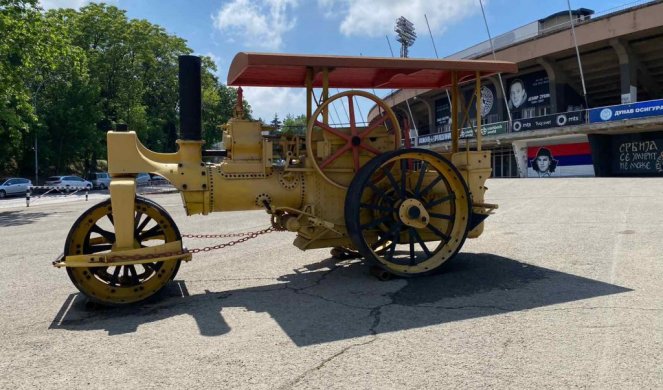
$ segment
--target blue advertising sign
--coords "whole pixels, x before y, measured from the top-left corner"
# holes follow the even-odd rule
[[[663,115],[663,99],[655,100],[613,106],[593,109],[589,110],[589,115],[590,123],[596,123],[646,117]]]

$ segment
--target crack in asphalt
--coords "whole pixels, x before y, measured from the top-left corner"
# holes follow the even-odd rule
[[[556,311],[585,310],[589,310],[612,309],[627,310],[650,311],[663,311],[663,308],[650,308],[632,307],[610,306],[594,306],[590,307],[577,307],[561,308],[547,309],[533,308],[528,310],[533,311],[539,311],[543,312]]]
[[[329,276],[334,271],[343,267],[333,267],[330,271],[326,272],[313,284],[309,286],[297,289],[291,288],[295,293],[303,294],[337,304],[354,308],[370,310],[368,316],[374,318],[369,329],[370,339],[359,343],[355,343],[345,347],[334,354],[326,358],[316,366],[307,370],[293,380],[279,387],[279,389],[286,389],[294,387],[312,373],[319,371],[331,362],[342,356],[350,350],[370,344],[378,340],[377,327],[380,325],[383,308],[395,304],[393,295],[398,293],[404,286],[397,291],[381,295],[390,299],[389,302],[383,304],[372,308],[359,306],[350,305],[332,300],[315,294],[304,292],[304,290],[317,286]]]
[[[346,307],[357,309],[364,309],[369,310],[373,308],[371,307],[358,305],[354,305],[342,302],[327,298],[323,296],[304,291],[314,287],[320,286],[323,281],[336,270],[343,268],[339,266],[335,266],[328,271],[323,273],[318,280],[307,286],[303,287],[293,287],[289,285],[286,285],[286,289],[292,290],[296,294],[304,295],[323,300],[324,301],[340,305]]]
[[[514,308],[507,308],[491,305],[475,305],[453,306],[449,306],[427,305],[417,305],[413,308],[427,308],[449,310],[454,310],[477,309],[491,309],[506,312],[514,311]]]
[[[207,279],[187,280],[186,283],[188,284],[192,283],[205,282],[213,282],[236,281],[242,281],[263,280],[267,280],[272,281],[276,279],[275,277],[248,277],[246,278],[229,278],[211,279]]]

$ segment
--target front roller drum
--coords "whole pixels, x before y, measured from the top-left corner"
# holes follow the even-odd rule
[[[67,267],[67,273],[78,290],[92,300],[103,304],[118,305],[133,303],[146,299],[161,290],[177,274],[181,259],[113,266],[91,267]],[[109,199],[92,207],[79,217],[69,232],[64,249],[64,256],[112,253],[115,236],[111,202]],[[134,248],[143,248],[181,240],[181,235],[174,222],[166,210],[154,202],[142,197],[136,197],[134,211]]]
[[[471,209],[471,197],[463,177],[451,162],[433,151],[420,149],[406,149],[382,154],[364,165],[350,184],[345,203],[345,219],[348,232],[354,245],[364,257],[388,272],[402,276],[424,275],[436,272],[459,252],[468,234]]]

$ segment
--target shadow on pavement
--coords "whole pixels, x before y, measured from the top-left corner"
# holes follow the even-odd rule
[[[30,224],[36,222],[40,219],[46,217],[52,213],[39,212],[21,211],[0,211],[0,226],[17,226]]]
[[[221,336],[231,331],[223,318],[223,309],[239,307],[256,312],[266,312],[298,346],[304,346],[382,333],[405,330],[463,320],[530,309],[631,291],[627,288],[523,263],[515,260],[488,254],[473,254],[463,253],[443,273],[432,276],[382,282],[369,275],[369,267],[361,262],[340,262],[328,259],[279,278],[280,283],[250,288],[189,295],[184,281],[174,281],[156,297],[140,305],[120,308],[108,308],[92,304],[80,294],[71,294],[50,325],[49,329],[86,330],[104,330],[113,335],[135,332],[140,325],[184,314],[190,315],[196,320],[201,336]]]

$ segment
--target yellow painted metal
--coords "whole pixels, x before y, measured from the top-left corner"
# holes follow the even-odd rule
[[[482,150],[482,119],[481,115],[482,109],[481,86],[481,78],[480,72],[476,72],[475,88],[476,110],[476,130],[477,148],[478,152]]]
[[[176,153],[158,153],[145,148],[139,141],[135,132],[115,132],[111,131],[107,133],[108,155],[108,170],[113,178],[128,177],[135,177],[138,173],[145,172],[158,174],[166,178],[177,188],[182,191],[182,195],[188,214],[207,214],[210,210],[209,206],[208,179],[206,170],[202,161],[202,149],[203,141],[191,141],[177,140],[179,148]]]
[[[112,214],[116,231],[115,236],[116,238],[113,244],[113,249],[118,250],[126,250],[136,248],[134,238],[134,201],[136,190],[136,185],[135,178],[119,178],[113,177],[109,185],[112,205]]]
[[[402,202],[398,209],[399,219],[407,226],[417,228],[419,229],[424,228],[429,224],[430,218],[429,214],[425,207],[420,200],[413,198],[409,198]],[[413,213],[411,210],[417,210]]]
[[[57,268],[66,267],[99,267],[120,266],[138,264],[154,263],[156,258],[160,261],[180,260],[189,261],[193,258],[190,253],[178,254],[172,254],[182,250],[183,246],[182,241],[180,240],[165,243],[157,246],[151,246],[129,250],[113,250],[111,253],[79,255],[72,255],[64,257],[63,261],[54,264]],[[130,259],[126,257],[137,257],[134,259]],[[139,258],[144,255],[146,258]]]
[[[133,236],[135,250],[117,251],[112,245],[117,237],[117,221],[111,219],[115,206],[108,200],[95,205],[82,214],[72,227],[67,237],[64,252],[64,264],[71,280],[80,291],[91,299],[106,304],[123,304],[140,301],[156,293],[174,277],[178,270],[182,257],[168,254],[182,251],[181,237],[171,217],[160,207],[150,200],[139,197],[129,203],[133,206],[132,219],[139,225],[129,229]],[[150,263],[140,259],[119,263],[99,265],[78,264],[77,262],[88,256],[114,258],[120,254],[141,254],[146,252],[156,254],[163,253],[164,257],[152,259]]]
[[[324,125],[329,123],[328,116],[329,118],[329,110],[328,105],[324,104],[329,98],[329,70],[326,66],[323,69],[323,84],[322,99],[323,107],[322,111],[323,121]]]
[[[480,214],[490,214],[495,207],[488,207],[484,202],[485,193],[487,189],[485,185],[486,180],[490,177],[492,171],[491,164],[491,152],[487,150],[481,151],[471,151],[455,153],[451,155],[451,161],[461,173],[471,193],[473,202],[473,211]],[[468,233],[468,238],[477,238],[483,231],[484,226],[482,222]]]
[[[306,71],[306,103],[307,107],[306,112],[306,116],[307,124],[310,120],[311,116],[313,110],[312,107],[313,87],[312,89],[313,69],[308,67]]]

